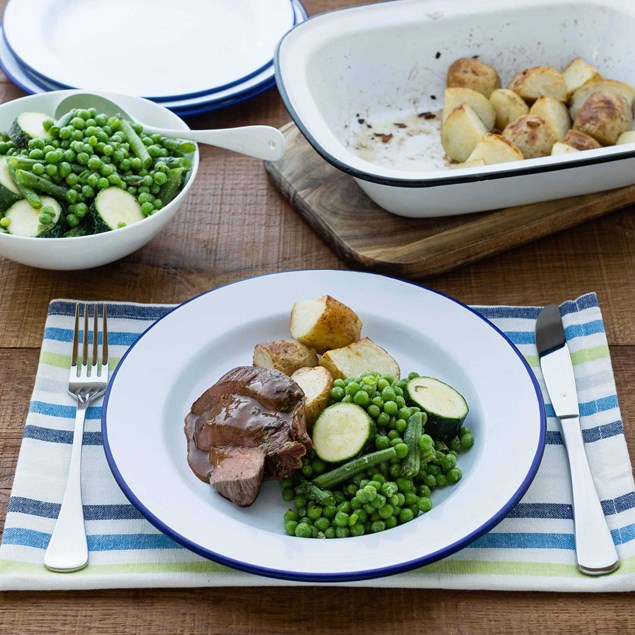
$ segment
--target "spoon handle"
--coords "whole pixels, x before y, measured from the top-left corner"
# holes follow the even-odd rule
[[[273,161],[280,159],[284,155],[285,147],[285,140],[283,134],[274,127],[263,125],[250,126],[212,130],[169,130],[144,126],[144,131],[151,134],[155,133],[219,147],[264,160]]]

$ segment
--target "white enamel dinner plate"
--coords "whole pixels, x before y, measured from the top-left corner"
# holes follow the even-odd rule
[[[109,0],[30,0],[26,3],[13,0],[7,4],[3,19],[5,34],[9,47],[17,59],[31,71],[62,87],[77,87],[140,95],[157,100],[193,97],[227,88],[250,78],[272,64],[273,52],[278,41],[294,25],[294,10],[289,0],[181,0],[177,3],[170,0]]]
[[[151,523],[189,549],[210,559],[252,573],[294,580],[330,582],[385,576],[431,562],[455,552],[497,524],[522,496],[536,473],[544,448],[545,420],[542,397],[534,376],[519,352],[501,332],[468,307],[438,292],[391,278],[366,273],[315,270],[280,273],[244,280],[203,294],[177,307],[145,332],[127,352],[113,375],[103,406],[102,429],[105,451],[111,468],[124,493]],[[413,370],[436,377],[456,387],[466,398],[471,409],[465,424],[474,430],[475,446],[459,458],[464,477],[457,485],[433,492],[434,509],[408,523],[380,533],[351,538],[325,540],[290,537],[284,533],[283,516],[289,504],[282,500],[278,483],[266,481],[254,505],[244,508],[236,507],[194,476],[187,464],[183,421],[194,400],[233,366],[250,365],[254,344],[267,340],[289,338],[289,315],[294,301],[318,297],[328,293],[353,308],[363,320],[363,333],[394,355],[404,375]]]

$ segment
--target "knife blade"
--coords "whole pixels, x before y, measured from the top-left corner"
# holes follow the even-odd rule
[[[551,303],[543,308],[536,322],[536,344],[544,381],[557,418],[559,419],[570,468],[573,502],[576,555],[579,570],[586,575],[603,575],[615,571],[619,566],[619,558],[596,491],[586,455],[579,418],[579,406],[573,366],[558,306]]]

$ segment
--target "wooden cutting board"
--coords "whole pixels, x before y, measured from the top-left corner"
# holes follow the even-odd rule
[[[635,186],[594,194],[488,212],[439,218],[415,219],[400,217],[384,211],[367,197],[352,178],[333,167],[318,155],[299,132],[294,123],[282,127],[287,143],[287,152],[281,161],[264,163],[273,182],[321,238],[352,268],[373,270],[404,278],[419,279],[441,273],[535,240],[635,203]]]

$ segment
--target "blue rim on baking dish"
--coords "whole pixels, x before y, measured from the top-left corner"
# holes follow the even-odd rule
[[[270,274],[233,283],[202,294],[172,310],[144,332],[128,350],[115,371],[102,408],[102,436],[107,459],[115,478],[127,497],[153,525],[184,546],[201,556],[243,571],[283,579],[320,582],[337,582],[387,576],[427,564],[460,550],[500,522],[526,491],[538,468],[544,450],[546,423],[542,394],[533,373],[519,351],[501,331],[469,307],[432,289],[380,275],[341,271],[312,270]],[[237,508],[195,478],[187,466],[182,418],[196,393],[242,359],[247,364],[256,336],[269,337],[287,323],[294,288],[307,295],[329,290],[354,307],[361,305],[366,334],[393,349],[401,342],[402,361],[418,358],[424,345],[430,363],[450,374],[472,398],[476,436],[482,442],[475,454],[468,453],[464,479],[450,493],[440,492],[434,509],[414,521],[379,534],[335,540],[307,540],[284,535],[282,517],[285,504],[274,482],[250,508]],[[509,410],[502,418],[507,387],[514,396],[517,439],[500,469],[509,469],[508,479],[491,488],[492,457],[500,454],[502,429],[508,439]],[[437,330],[429,337],[410,326],[386,304],[398,300],[424,326]],[[160,358],[165,368],[153,376],[151,388],[139,381],[139,368],[154,368]],[[452,338],[467,325],[479,336],[452,343]],[[471,356],[485,353],[499,365],[477,364]],[[239,303],[258,308],[253,317]],[[454,359],[459,349],[471,359]],[[197,334],[210,334],[206,341],[197,340]],[[494,381],[511,382],[509,386],[494,386]],[[283,297],[289,306],[275,307]],[[131,382],[141,394],[135,398]],[[451,355],[442,347],[452,345]],[[131,447],[144,450],[133,455]]]

